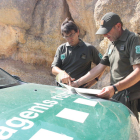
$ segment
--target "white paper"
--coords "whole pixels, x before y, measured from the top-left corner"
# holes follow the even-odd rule
[[[76,92],[81,93],[87,94],[91,94],[95,95],[100,93],[102,91],[98,89],[94,89],[80,88],[75,88]]]
[[[75,93],[82,94],[86,94],[95,95],[101,92],[102,91],[98,89],[94,89],[80,88],[75,88],[62,83],[58,83],[63,87],[66,88],[72,92]]]

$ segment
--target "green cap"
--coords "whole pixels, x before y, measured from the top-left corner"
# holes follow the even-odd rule
[[[103,16],[101,20],[100,27],[96,33],[97,34],[107,34],[112,28],[114,26],[118,23],[122,22],[121,21],[120,17],[116,14],[112,12],[108,12],[110,13],[107,13]]]

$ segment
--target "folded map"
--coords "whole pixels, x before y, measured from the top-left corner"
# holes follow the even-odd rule
[[[101,92],[102,91],[98,89],[94,89],[80,88],[75,88],[62,83],[57,82],[63,87],[66,88],[72,92],[74,93],[85,94],[95,95]]]

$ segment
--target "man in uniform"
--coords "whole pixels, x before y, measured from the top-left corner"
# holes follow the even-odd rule
[[[95,65],[99,64],[101,55],[94,46],[82,41],[83,40],[79,39],[79,30],[75,23],[72,21],[67,19],[62,23],[61,27],[61,31],[63,38],[65,38],[67,42],[59,46],[56,52],[53,63],[52,64],[52,73],[55,75],[60,74],[62,83],[63,83],[71,85],[72,80],[76,80],[87,73],[91,68],[91,65],[92,61]],[[81,86],[81,87],[85,87],[89,88],[90,87],[97,82],[98,79],[96,78],[91,81]]]
[[[100,64],[99,64],[90,71],[84,76],[77,80],[72,83],[72,86],[77,87],[77,82],[79,86],[93,79],[99,75],[103,71],[104,71],[107,66],[110,66],[110,71],[111,75],[110,82],[110,86],[104,87],[101,92],[96,96],[98,96],[102,98],[112,98],[117,100],[121,102],[130,108],[138,119],[138,115],[137,106],[138,102],[137,99],[140,98],[140,37],[136,34],[127,30],[127,29],[123,30],[122,25],[123,27],[120,17],[116,14],[112,12],[109,12],[102,17],[100,27],[96,34],[101,34],[108,38],[111,41],[106,52],[102,58]]]

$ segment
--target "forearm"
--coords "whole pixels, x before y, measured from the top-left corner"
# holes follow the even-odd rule
[[[133,72],[129,74],[126,78],[115,84],[116,87],[118,91],[121,91],[130,87],[137,83],[139,80],[140,82],[140,67],[136,67]]]
[[[52,74],[56,75],[63,71],[63,69],[62,71],[59,67],[55,66],[52,68]]]
[[[98,64],[97,66],[90,70],[87,74],[82,77],[78,79],[78,82],[79,86],[84,84],[96,78],[96,77],[100,77],[100,74],[101,76],[104,70],[105,70],[106,66],[101,64]]]
[[[99,80],[102,76],[105,70],[105,68],[102,73],[101,71],[101,74],[97,77],[98,79]]]

